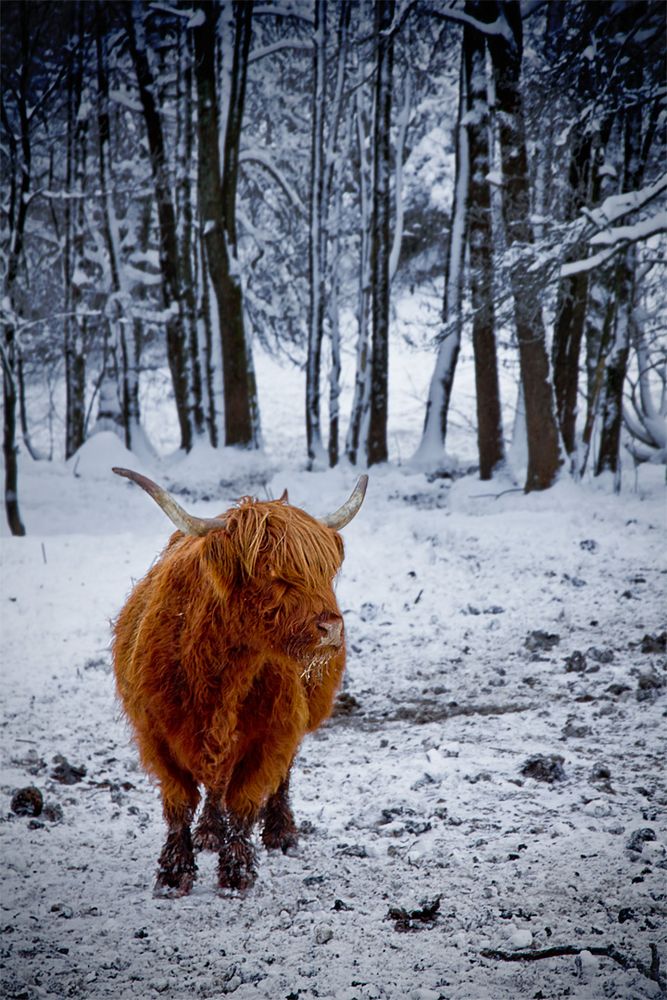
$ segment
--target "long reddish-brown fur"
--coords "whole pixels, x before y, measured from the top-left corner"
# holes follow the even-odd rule
[[[157,888],[177,895],[189,891],[195,872],[189,829],[203,786],[208,798],[195,835],[195,845],[220,850],[220,885],[244,889],[255,877],[255,860],[248,833],[264,808],[266,845],[285,849],[296,841],[296,831],[287,800],[289,770],[301,740],[328,716],[344,670],[345,654],[342,632],[339,647],[321,645],[329,622],[342,622],[332,585],[344,557],[341,535],[287,502],[244,499],[224,516],[226,525],[198,538],[175,531],[157,563],[135,587],[115,623],[113,649],[117,686],[124,709],[134,731],[143,767],[158,780],[169,834],[160,861]]]

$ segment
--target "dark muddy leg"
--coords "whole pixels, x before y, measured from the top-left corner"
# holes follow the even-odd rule
[[[284,854],[298,846],[298,835],[294,818],[289,802],[289,785],[290,777],[289,773],[277,790],[268,800],[262,812],[262,840],[267,850],[281,850]]]
[[[198,851],[204,850],[218,852],[223,848],[227,832],[227,825],[225,816],[217,795],[208,791],[203,809],[195,829],[193,841],[194,849]]]
[[[254,818],[243,819],[230,814],[224,817],[225,833],[223,842],[219,852],[218,875],[220,889],[231,889],[243,892],[252,886],[257,876],[257,861],[255,848],[251,839]]]
[[[196,875],[197,867],[195,862],[190,830],[190,824],[193,810],[189,809],[178,814],[169,816],[165,808],[165,814],[168,825],[168,835],[158,861],[158,869],[154,891],[155,895],[176,898],[186,895],[191,891]]]

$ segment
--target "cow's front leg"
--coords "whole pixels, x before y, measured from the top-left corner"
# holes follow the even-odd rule
[[[275,792],[267,801],[262,813],[262,840],[267,850],[281,850],[285,854],[296,848],[298,844],[298,834],[293,814],[289,802],[290,771],[286,777]]]
[[[224,845],[226,834],[226,821],[224,811],[221,805],[221,796],[208,789],[205,802],[194,832],[193,845],[196,851],[208,851],[219,852]]]
[[[258,869],[256,851],[251,839],[255,816],[245,818],[229,813],[224,817],[225,830],[223,842],[219,852],[218,873],[219,885],[221,889],[231,889],[243,892],[250,888],[256,880]]]
[[[172,810],[165,807],[165,816],[168,827],[167,837],[158,861],[158,870],[154,890],[155,895],[177,898],[186,895],[191,891],[196,875],[197,868],[194,857],[190,828],[193,809]]]

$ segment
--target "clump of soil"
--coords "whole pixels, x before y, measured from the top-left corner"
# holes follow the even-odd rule
[[[409,911],[401,907],[391,907],[388,912],[387,919],[395,920],[395,930],[402,932],[414,931],[433,926],[437,918],[440,906],[441,897],[439,896],[430,902],[423,900],[420,908]]]
[[[558,754],[546,755],[536,754],[527,759],[521,769],[523,775],[543,782],[552,783],[565,780],[566,776],[563,768],[564,758]]]
[[[655,671],[648,671],[650,672],[640,673],[638,679],[638,685],[636,693],[636,697],[637,701],[654,701],[659,695],[665,683],[662,677],[658,675]]]
[[[53,763],[56,765],[51,772],[51,777],[62,784],[68,785],[72,785],[81,781],[85,776],[87,772],[85,766],[80,766],[72,765],[63,755],[57,754],[53,759]]]
[[[526,638],[524,644],[527,649],[532,652],[550,650],[560,643],[560,636],[554,633],[550,633],[540,630],[533,630]]]
[[[658,635],[650,634],[645,634],[642,640],[640,649],[642,653],[656,653],[667,652],[667,631],[664,631]]]
[[[355,714],[361,707],[359,701],[352,695],[346,692],[342,692],[338,696],[335,701],[332,713],[333,718]]]
[[[37,817],[42,813],[44,803],[42,793],[36,786],[28,786],[16,791],[13,796],[10,804],[10,808],[16,815]]]

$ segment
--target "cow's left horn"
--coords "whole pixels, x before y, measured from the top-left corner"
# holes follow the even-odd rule
[[[133,481],[149,494],[162,509],[177,528],[185,534],[193,536],[204,536],[213,530],[225,527],[226,523],[225,518],[198,518],[187,513],[166,490],[148,478],[134,471],[113,466],[112,471],[117,474]]]
[[[364,499],[368,483],[368,475],[360,476],[354,489],[348,500],[341,507],[331,514],[321,519],[322,523],[335,530],[340,530],[352,520],[359,510]]]

